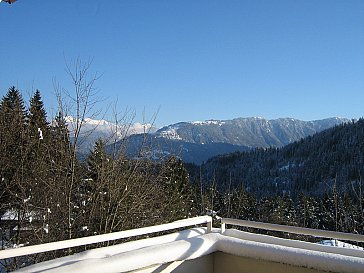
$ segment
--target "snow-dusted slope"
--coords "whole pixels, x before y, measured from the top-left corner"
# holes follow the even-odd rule
[[[239,118],[231,120],[210,120],[204,121],[182,122],[166,126],[158,130],[150,124],[143,124],[137,123],[118,126],[105,120],[85,119],[83,124],[79,141],[78,140],[80,154],[87,154],[92,148],[95,141],[100,138],[104,139],[110,144],[129,136],[128,145],[129,155],[134,156],[142,148],[139,143],[145,144],[146,137],[150,145],[149,149],[151,154],[151,158],[159,158],[161,155],[172,154],[179,156],[187,162],[193,162],[199,164],[211,157],[221,154],[246,150],[250,148],[275,146],[280,147],[314,134],[323,130],[348,121],[347,119],[339,118],[332,118],[314,121],[305,121],[289,118],[284,118],[272,120],[268,120],[260,117],[254,117],[250,118]],[[67,121],[70,132],[71,140],[75,127],[75,120],[71,117],[67,117]],[[143,141],[140,141],[140,136],[136,135],[142,133],[150,133],[146,136],[142,136]]]
[[[224,143],[252,147],[258,147],[283,146],[300,139],[334,126],[348,121],[348,119],[340,118],[330,118],[322,120],[310,121],[306,121],[290,118],[284,118],[269,120],[259,117],[253,117],[249,118],[239,118],[231,120],[214,120],[187,122],[182,122],[170,125],[162,128],[156,132],[156,136],[172,140],[181,140],[187,142],[198,144],[219,143]]]
[[[269,120],[259,117],[254,117],[250,118],[239,118],[231,120],[214,120],[187,122],[182,122],[163,127],[153,134],[141,137],[137,135],[129,137],[130,150],[130,155],[134,157],[141,148],[141,143],[150,145],[148,150],[153,158],[158,158],[162,155],[173,154],[179,156],[186,162],[192,162],[196,164],[200,164],[211,157],[222,154],[248,150],[252,148],[261,147],[280,147],[314,134],[323,130],[348,121],[348,119],[340,118],[332,118],[314,121],[305,121],[289,118],[284,118],[273,120]]]

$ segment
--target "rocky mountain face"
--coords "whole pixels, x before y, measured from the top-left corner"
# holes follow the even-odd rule
[[[281,147],[321,131],[349,121],[348,119],[338,118],[330,118],[322,120],[309,121],[305,121],[289,118],[282,118],[273,120],[251,117],[253,118],[239,118],[231,120],[211,120],[200,122],[182,122],[170,125],[162,128],[153,133],[146,136],[135,135],[128,137],[128,146],[127,150],[130,156],[136,156],[142,148],[148,147],[147,151],[152,158],[157,158],[172,154],[179,156],[186,162],[200,164],[209,158],[216,155],[238,151],[245,151],[252,148],[261,147]]]

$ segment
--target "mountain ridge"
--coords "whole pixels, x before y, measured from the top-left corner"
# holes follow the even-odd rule
[[[213,156],[240,151],[245,151],[256,148],[281,147],[334,126],[348,122],[349,119],[336,117],[319,120],[307,121],[291,118],[266,119],[261,117],[241,117],[229,120],[218,120],[214,119],[203,121],[180,122],[157,129],[150,124],[126,124],[117,126],[110,121],[85,118],[79,139],[78,152],[83,157],[91,151],[96,140],[102,138],[109,145],[108,150],[110,151],[116,147],[123,147],[129,157],[138,158],[143,150],[143,155],[156,160],[171,155],[175,155],[188,163],[201,164]],[[71,116],[66,118],[71,137],[74,129],[75,121]]]
[[[158,159],[161,155],[177,155],[186,162],[191,163],[200,164],[212,156],[237,151],[244,151],[255,148],[281,147],[326,129],[349,121],[349,119],[335,117],[321,120],[309,121],[303,121],[291,118],[284,118],[269,120],[262,118],[238,118],[231,120],[214,120],[187,122],[181,122],[165,126],[153,133],[148,135],[148,152],[150,157]],[[142,148],[138,135],[133,135],[128,137],[128,143],[134,151],[128,154],[135,157]],[[206,148],[207,144],[213,151]]]
[[[259,117],[253,117],[243,118],[242,117],[229,120],[207,120],[202,122],[198,121],[188,122],[181,122],[162,127],[153,134],[157,137],[161,137],[173,140],[182,140],[186,142],[199,144],[216,143],[226,143],[250,147],[258,147],[283,146],[308,135],[311,135],[317,132],[342,123],[348,122],[350,119],[336,117],[319,120],[309,121],[304,121],[292,118],[267,119]]]

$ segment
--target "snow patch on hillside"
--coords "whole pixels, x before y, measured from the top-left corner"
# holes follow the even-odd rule
[[[160,131],[160,136],[168,139],[177,140],[182,140],[182,138],[178,133],[179,126],[169,126],[164,130]]]

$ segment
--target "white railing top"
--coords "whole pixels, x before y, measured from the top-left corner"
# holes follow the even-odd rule
[[[209,216],[200,216],[176,221],[171,223],[164,224],[117,232],[68,240],[54,242],[38,245],[0,250],[0,260],[8,258],[21,256],[57,250],[92,244],[143,235],[164,231],[202,224],[207,224],[207,232],[211,232],[212,228],[212,218]],[[282,225],[265,223],[227,218],[221,218],[221,233],[224,233],[226,225],[233,225],[268,230],[285,232],[303,235],[308,235],[312,236],[337,239],[360,242],[364,242],[364,235],[330,231]]]
[[[227,218],[222,218],[221,221],[222,226],[221,231],[224,232],[226,224],[261,229],[291,233],[303,235],[311,235],[309,236],[328,238],[344,240],[360,242],[364,242],[364,235],[340,232],[331,231],[314,229],[282,225],[265,223]]]
[[[212,226],[212,218],[209,216],[202,216],[180,220],[170,223],[147,227],[105,234],[98,235],[67,240],[54,242],[43,244],[3,250],[0,251],[0,260],[3,259],[33,254],[51,251],[86,245],[109,241],[131,237],[135,236],[144,235],[164,231],[196,225],[201,224],[207,224],[207,232],[211,232]]]

